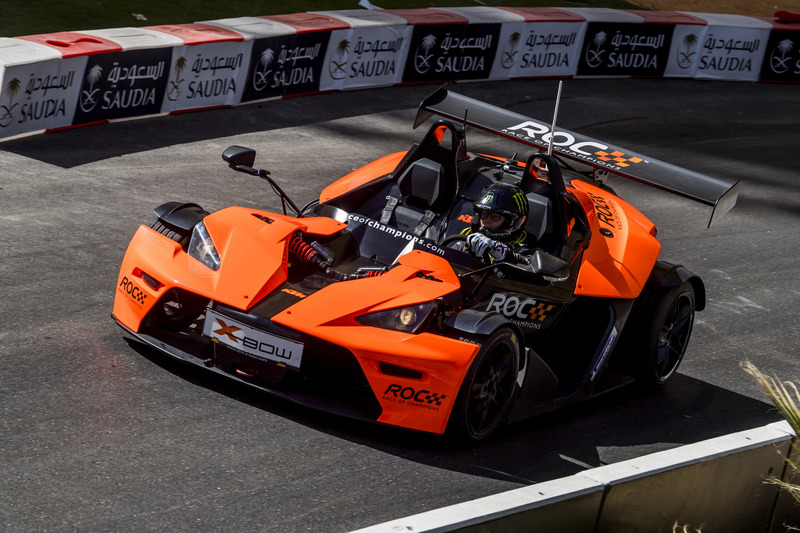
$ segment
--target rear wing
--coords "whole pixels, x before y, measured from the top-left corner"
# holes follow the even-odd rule
[[[552,150],[559,155],[626,178],[670,192],[713,207],[708,227],[735,206],[741,184],[740,180],[732,184],[652,158],[641,154],[563,129],[558,128],[553,138]],[[415,128],[435,114],[453,120],[462,121],[471,126],[541,149],[547,150],[551,137],[549,124],[448,90],[442,87],[423,100],[420,105],[414,125]]]

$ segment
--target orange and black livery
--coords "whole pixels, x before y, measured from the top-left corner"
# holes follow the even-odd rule
[[[505,424],[600,394],[636,379],[661,386],[674,375],[687,349],[695,313],[705,306],[705,288],[700,278],[682,266],[662,261],[654,224],[595,177],[610,172],[713,206],[712,222],[733,206],[739,187],[565,130],[551,133],[545,123],[439,88],[421,104],[417,125],[434,114],[441,117],[410,150],[387,155],[329,184],[311,204],[299,209],[265,170],[256,170],[254,150],[233,145],[222,156],[232,169],[267,179],[283,201],[282,213],[235,206],[209,213],[197,204],[170,202],[155,208],[156,222],[138,228],[123,258],[112,316],[131,336],[165,354],[292,401],[349,416],[424,432],[453,434],[476,442],[487,438]],[[528,263],[485,262],[464,250],[464,231],[473,224],[473,203],[484,188],[501,181],[519,186],[527,203],[524,230],[532,254]],[[531,147],[531,154],[519,159],[471,153],[466,146],[466,126],[479,128]]]

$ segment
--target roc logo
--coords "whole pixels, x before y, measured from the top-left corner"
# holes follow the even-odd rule
[[[492,297],[487,306],[485,311],[495,311],[508,318],[516,318],[534,321],[535,322],[543,322],[554,308],[553,305],[544,303],[531,299],[526,299],[522,300],[515,296],[507,296],[501,293],[495,293]]]
[[[626,158],[625,153],[618,151],[611,152],[599,151],[594,153],[597,155],[599,160],[609,162],[613,162],[617,165],[623,167],[631,166],[628,163],[639,163],[643,161],[643,159],[636,157]]]
[[[418,391],[411,387],[403,387],[397,384],[390,384],[387,388],[383,395],[383,399],[401,403],[407,402],[433,406],[441,406],[443,400],[448,396],[422,389]]]
[[[118,291],[126,295],[131,300],[138,305],[141,306],[146,302],[147,294],[141,290],[138,286],[128,279],[125,275],[118,286]]]
[[[548,313],[555,307],[549,304],[539,303],[535,307],[531,308],[528,312],[532,320],[537,321],[544,321],[547,317]]]

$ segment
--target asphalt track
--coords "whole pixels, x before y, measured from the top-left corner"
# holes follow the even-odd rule
[[[629,388],[570,409],[512,426],[488,444],[462,448],[442,439],[344,420],[287,404],[178,364],[129,342],[110,317],[118,266],[130,237],[140,223],[150,224],[152,207],[169,200],[195,201],[211,211],[233,204],[277,209],[279,204],[263,181],[227,170],[219,154],[233,143],[258,149],[258,166],[269,169],[299,205],[311,200],[324,184],[373,158],[408,147],[423,134],[410,128],[417,104],[433,87],[405,87],[320,95],[211,111],[102,125],[0,143],[0,365],[0,529],[7,531],[345,531],[776,421],[778,417],[755,382],[739,368],[743,359],[783,378],[800,380],[797,321],[800,293],[795,279],[800,212],[798,86],[674,80],[567,80],[558,125],[701,172],[744,183],[738,206],[710,230],[705,227],[710,210],[687,200],[616,178],[611,185],[658,224],[664,259],[682,263],[705,279],[709,294],[708,308],[698,316],[688,354],[678,376],[659,394]],[[458,91],[547,121],[551,115],[556,86],[555,80],[459,84]],[[521,148],[468,132],[470,148],[510,154]]]

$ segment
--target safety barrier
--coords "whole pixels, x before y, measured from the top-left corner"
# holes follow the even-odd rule
[[[800,526],[800,506],[785,491],[765,482],[769,475],[798,484],[785,460],[793,453],[794,433],[785,421],[758,428],[712,439],[590,470],[568,477],[538,484],[360,529],[356,533],[395,533],[401,531],[419,533],[526,533],[534,531],[538,533],[615,533],[632,531],[784,532],[787,525]]]
[[[0,39],[0,139],[113,120],[203,109],[313,93],[406,84],[525,78],[637,76],[752,81],[799,82],[800,76],[800,25],[793,16],[766,18],[701,13],[634,11],[599,8],[521,8],[463,7],[445,9],[347,10],[233,18],[178,25],[65,32]]]

